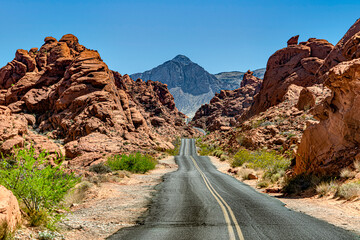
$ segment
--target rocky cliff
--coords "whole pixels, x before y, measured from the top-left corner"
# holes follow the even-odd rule
[[[220,129],[225,129],[229,127],[234,127],[236,124],[236,118],[240,115],[250,107],[253,101],[253,97],[257,94],[261,86],[262,80],[252,75],[254,73],[249,70],[246,74],[245,72],[239,88],[235,90],[221,90],[221,92],[216,94],[210,101],[210,103],[202,105],[200,109],[196,113],[194,117],[191,122],[192,125],[205,129],[212,131]]]
[[[315,76],[317,71],[333,48],[332,44],[325,40],[312,38],[305,42],[297,43],[298,36],[289,39],[287,48],[280,49],[269,58],[262,86],[259,93],[255,98],[253,104],[249,110],[241,119],[245,120],[269,108],[282,102],[289,86],[293,84],[298,86],[307,87],[323,82]]]
[[[130,78],[137,79],[159,81],[168,85],[169,90],[174,97],[177,108],[190,117],[192,117],[202,104],[208,103],[215,94],[220,92],[220,90],[233,90],[238,88],[244,74],[241,72],[225,72],[214,75],[209,73],[203,68],[186,57],[187,56],[179,55],[174,58],[148,71],[141,73],[132,74]],[[263,70],[260,69],[255,72],[262,78]]]
[[[360,104],[359,100],[360,88],[360,18],[349,30],[329,54],[318,71],[318,77],[324,80],[324,85],[330,88],[332,93],[324,102],[313,109],[314,117],[320,121],[318,124],[312,124],[308,126],[304,133],[300,143],[296,160],[295,173],[313,172],[321,174],[339,174],[340,169],[344,167],[352,166],[354,159],[359,159],[360,154],[359,143],[360,143],[359,132],[360,121],[359,116]]]
[[[177,110],[173,98],[164,84],[150,81],[146,82],[131,80],[127,75],[123,76],[108,69],[97,51],[90,50],[81,45],[75,36],[67,34],[58,41],[52,37],[45,38],[45,42],[40,49],[34,48],[29,51],[20,49],[16,51],[15,59],[0,69],[0,102],[1,108],[0,117],[7,123],[13,122],[12,127],[1,129],[0,134],[2,151],[8,151],[12,145],[23,145],[23,137],[32,141],[42,135],[57,142],[47,140],[53,145],[58,146],[57,152],[65,147],[66,157],[78,159],[73,161],[86,165],[111,153],[119,153],[141,149],[167,148],[171,147],[172,138],[177,135],[185,135],[190,136],[196,132],[186,126],[184,122],[185,116]]]

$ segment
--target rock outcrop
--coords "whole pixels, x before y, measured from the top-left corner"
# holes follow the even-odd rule
[[[236,117],[240,115],[251,106],[254,97],[258,92],[261,86],[262,80],[252,75],[254,74],[249,70],[244,76],[239,89],[233,90],[222,90],[212,98],[209,104],[202,105],[200,109],[196,113],[194,117],[191,122],[191,125],[211,131],[222,129],[224,130],[230,127],[235,126],[237,122]]]
[[[146,82],[139,80],[135,82],[126,75],[124,76],[110,70],[102,60],[98,52],[83,47],[74,35],[67,34],[58,41],[52,37],[45,38],[44,43],[38,51],[35,47],[29,51],[23,50],[18,50],[14,60],[0,70],[0,102],[4,113],[0,115],[6,123],[12,124],[15,133],[10,133],[6,128],[0,136],[3,142],[0,147],[4,151],[9,150],[11,145],[21,145],[22,141],[16,136],[24,136],[39,140],[38,133],[45,135],[49,138],[61,143],[59,147],[65,144],[66,156],[72,158],[85,154],[95,153],[104,156],[111,153],[117,153],[142,149],[168,148],[172,147],[171,142],[176,135],[192,136],[196,131],[186,126],[185,121],[185,115],[179,112],[175,106],[173,98],[164,84],[150,81]],[[73,151],[68,150],[84,142],[80,139],[96,133],[99,140],[105,140],[97,143],[103,147],[84,147]],[[33,124],[33,130],[29,132],[28,123]]]
[[[266,110],[267,109],[280,103],[284,100],[284,97],[288,90],[288,87],[292,84],[303,87],[308,87],[321,82],[316,76],[316,72],[323,63],[328,54],[332,51],[333,45],[326,41],[326,40],[311,38],[306,42],[297,43],[297,36],[290,39],[287,47],[277,51],[269,58],[262,86],[259,93],[254,99],[254,103],[246,114],[242,115],[242,120],[245,120]]]
[[[11,191],[2,186],[0,186],[0,236],[6,232],[6,231],[11,232],[15,230],[17,226],[21,224],[21,214],[18,202],[16,198]]]
[[[360,89],[360,19],[356,22],[339,42],[326,59],[318,74],[322,76],[324,80],[324,84],[331,89],[332,93],[330,97],[326,98],[323,104],[316,106],[313,111],[314,117],[320,121],[318,124],[313,124],[308,126],[303,135],[298,151],[298,155],[296,159],[295,173],[314,172],[320,174],[338,174],[341,168],[351,166],[356,155],[360,154],[359,146],[360,142],[359,132],[360,122],[359,114],[360,108],[360,101],[359,101]],[[326,71],[329,67],[330,71]]]

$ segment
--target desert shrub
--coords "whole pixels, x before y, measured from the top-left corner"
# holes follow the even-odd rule
[[[243,149],[234,155],[234,159],[232,163],[232,167],[241,166],[246,163],[248,167],[256,169],[261,169],[265,170],[265,176],[270,179],[272,175],[279,173],[283,174],[285,170],[289,168],[290,164],[290,160],[278,154],[274,151],[269,152],[264,150],[254,152]]]
[[[56,210],[65,208],[61,203],[66,193],[75,186],[79,179],[72,174],[67,174],[61,169],[59,165],[53,167],[46,163],[49,155],[45,152],[36,155],[33,146],[29,149],[15,149],[15,153],[1,160],[0,165],[0,184],[11,190],[24,207],[24,211],[28,214],[30,225],[34,226],[38,226],[43,224],[50,228],[54,227],[55,223],[60,220],[62,215],[58,214]]]
[[[87,181],[83,181],[75,186],[74,188],[67,192],[67,193],[64,197],[64,203],[68,206],[70,206],[75,203],[80,203],[86,196],[86,192],[92,187],[92,183],[91,183]]]
[[[360,196],[360,181],[356,181],[358,182],[353,182],[344,184],[339,187],[335,195],[342,198],[349,200],[354,198]]]
[[[354,167],[356,171],[360,172],[360,161],[358,160],[356,161],[354,161]]]
[[[38,234],[38,239],[41,240],[48,240],[61,239],[65,239],[63,238],[65,237],[60,234],[56,232],[52,231],[44,230],[46,231],[40,231]]]
[[[229,158],[225,155],[221,155],[220,160],[221,161],[225,161]]]
[[[8,240],[12,239],[12,232],[10,230],[6,221],[4,221],[0,226],[0,240]]]
[[[340,177],[343,178],[347,179],[352,178],[356,175],[354,171],[353,173],[349,168],[345,168],[343,169],[342,169],[340,173]]]
[[[181,140],[178,136],[173,142],[174,148],[172,149],[166,149],[165,152],[172,156],[177,156],[179,153],[181,144]]]
[[[262,180],[257,183],[257,187],[261,188],[265,188],[269,186],[269,181],[265,180]]]
[[[240,168],[238,172],[238,174],[241,178],[243,180],[249,180],[249,174],[252,173],[252,170],[244,168]]]
[[[307,174],[300,174],[293,177],[285,178],[283,189],[284,193],[291,194],[298,194],[310,188],[314,187],[320,183],[322,179],[316,176]]]
[[[135,173],[144,173],[150,170],[154,169],[157,163],[155,159],[152,157],[148,155],[143,155],[140,153],[135,153],[137,154],[123,155],[114,155],[110,157],[106,163],[107,167],[108,165],[112,171],[123,170],[129,171]]]
[[[338,186],[335,182],[331,181],[329,182],[322,182],[316,186],[316,191],[320,197],[325,196],[331,194],[335,194],[337,192]]]
[[[103,174],[111,172],[111,168],[103,163],[98,163],[100,164],[96,164],[89,167],[89,171],[94,172],[98,174]]]
[[[217,149],[213,151],[212,155],[216,156],[216,157],[220,158],[224,153],[222,150],[218,149]]]

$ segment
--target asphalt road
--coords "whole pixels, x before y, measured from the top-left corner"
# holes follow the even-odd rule
[[[360,237],[349,232],[307,215],[289,210],[278,200],[258,192],[228,175],[217,171],[208,158],[197,155],[194,139],[183,139],[180,151],[180,155],[175,157],[179,170],[164,176],[164,182],[157,186],[158,191],[150,207],[148,214],[140,225],[134,227],[122,229],[107,239],[146,240],[164,240],[221,239],[254,239],[263,240],[267,239],[286,240],[292,239],[296,240],[307,239],[321,240],[360,239]]]

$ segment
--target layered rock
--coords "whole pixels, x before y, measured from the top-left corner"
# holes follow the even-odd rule
[[[171,141],[178,135],[190,136],[196,132],[185,125],[185,116],[177,110],[173,98],[164,84],[150,81],[146,82],[139,81],[135,82],[126,75],[122,76],[110,70],[102,60],[97,51],[90,50],[79,44],[78,39],[71,34],[67,34],[58,41],[52,37],[45,38],[43,46],[38,50],[34,48],[29,51],[23,50],[17,50],[15,59],[0,70],[0,104],[7,106],[6,110],[9,114],[0,114],[0,117],[9,118],[18,118],[25,113],[31,113],[34,118],[32,122],[35,132],[44,134],[51,139],[64,144],[67,157],[74,158],[87,153],[96,153],[105,156],[106,154],[130,151],[172,147]],[[69,150],[83,142],[82,138],[93,135],[105,141],[97,144],[103,148],[85,146],[76,150]],[[39,140],[33,132],[29,133],[27,125],[28,121],[26,117],[22,117],[24,131],[13,134],[4,141],[23,135],[32,135],[32,139]],[[4,142],[0,147],[6,147],[11,145]],[[12,139],[12,145],[21,144]]]
[[[344,37],[335,47],[337,53],[343,53],[341,59],[345,60],[334,67],[324,74],[325,83],[332,91],[332,95],[321,105],[317,106],[314,110],[315,117],[320,120],[319,124],[309,126],[304,133],[299,149],[296,163],[295,172],[299,174],[303,172],[317,172],[322,174],[337,173],[342,167],[351,165],[355,156],[360,153],[358,146],[360,140],[358,136],[358,127],[360,124],[358,117],[359,106],[358,99],[360,79],[360,66],[359,43],[360,23],[358,20],[344,36]],[[353,30],[358,28],[358,33]]]
[[[299,102],[304,103],[309,103],[308,98],[304,99],[304,92],[318,103],[331,94],[330,90],[321,84],[319,84],[306,88],[295,85],[290,85],[287,92],[284,97],[284,101],[279,104],[274,106],[259,114],[254,116],[247,120],[238,124],[236,128],[232,128],[227,131],[215,131],[206,136],[206,140],[211,143],[219,146],[223,149],[234,153],[242,147],[253,150],[260,149],[264,149],[275,150],[281,153],[286,153],[291,157],[295,156],[297,145],[299,143],[304,130],[308,124],[317,122],[313,117],[308,108],[298,109]]]
[[[269,58],[262,86],[259,93],[254,99],[254,103],[246,114],[243,115],[242,119],[245,120],[265,110],[282,102],[289,86],[292,84],[303,87],[308,87],[321,82],[316,76],[316,72],[323,63],[328,54],[332,51],[333,45],[326,41],[326,40],[311,38],[306,42],[297,43],[297,35],[288,41],[288,46],[276,52]]]
[[[21,224],[21,214],[18,202],[16,198],[11,191],[2,186],[0,186],[0,236],[6,232],[4,231],[8,231],[11,232],[15,230],[17,226]]]
[[[340,169],[349,166],[351,167],[356,155],[360,153],[359,145],[360,141],[359,135],[360,117],[359,119],[360,103],[359,99],[360,89],[360,21],[358,20],[349,30],[326,59],[318,74],[323,74],[324,84],[331,89],[332,93],[322,104],[315,107],[313,111],[314,116],[321,123],[309,125],[305,131],[298,149],[298,155],[296,159],[295,173],[314,172],[320,174],[339,174]],[[334,65],[337,64],[325,73],[326,69]]]
[[[233,90],[222,90],[212,98],[209,104],[202,105],[200,109],[196,113],[191,123],[194,126],[212,131],[221,129],[225,130],[229,127],[235,126],[237,122],[236,117],[240,115],[251,106],[254,97],[258,92],[261,86],[262,80],[252,75],[254,74],[249,70],[244,76],[239,89]]]

